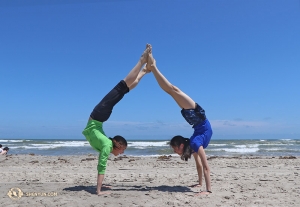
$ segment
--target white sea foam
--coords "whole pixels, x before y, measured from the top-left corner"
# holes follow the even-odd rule
[[[137,157],[157,157],[164,156],[162,154],[148,155],[132,155],[128,154],[128,156]],[[173,157],[179,157],[179,155],[177,154],[164,154],[167,156],[171,155]]]
[[[74,145],[74,147],[87,145],[89,144],[88,141],[57,141],[53,142],[54,144],[62,146],[73,147]]]
[[[140,146],[136,147],[133,148],[137,149],[145,149],[149,146],[145,146],[141,147],[143,146]]]
[[[253,147],[255,148],[249,148],[245,147],[245,148],[240,147],[238,148],[227,148],[213,149],[209,150],[212,151],[223,151],[227,152],[242,153],[253,153],[259,151],[259,148]]]
[[[15,148],[32,149],[53,149],[61,147],[80,147],[87,146],[90,144],[86,141],[56,141],[50,144],[31,144],[24,146],[12,147],[10,148]]]
[[[230,152],[243,153],[253,153],[258,151],[260,149],[258,148],[240,148],[236,149],[232,148],[228,148],[226,149],[222,149],[226,151],[226,152]]]
[[[235,145],[234,148],[226,148],[226,147],[224,148],[210,149],[210,151],[221,151],[237,153],[253,153],[259,151],[259,147],[258,149],[259,144],[247,144],[245,145]]]
[[[0,140],[0,143],[9,142],[18,142],[29,141],[31,140]]]
[[[227,144],[209,144],[209,146],[225,146],[229,144]]]
[[[168,146],[168,141],[150,142],[152,141],[146,142],[141,142],[135,141],[133,142],[129,141],[128,144],[129,147],[134,147],[139,149],[143,149],[147,147],[155,147]]]
[[[267,151],[281,151],[285,149],[286,148],[268,148]]]
[[[282,146],[291,145],[295,145],[291,143],[282,144],[284,143],[267,143],[265,144],[258,144],[261,146],[266,146],[270,145],[275,146]]]
[[[235,145],[235,147],[240,148],[258,148],[259,144],[249,144],[245,145]]]
[[[206,150],[208,156],[216,155],[217,156],[223,156],[240,155],[254,153],[258,155],[279,155],[286,154],[299,156],[300,154],[299,142],[296,140],[280,140],[266,140],[262,141],[256,140],[257,141],[249,140],[237,140],[233,142],[227,140],[215,142],[212,141]],[[86,140],[17,140],[1,139],[0,144],[7,146],[11,149],[9,153],[16,154],[32,153],[41,154],[74,154],[84,151],[84,153],[97,153],[89,144]],[[173,153],[172,149],[169,146],[169,142],[165,140],[138,140],[136,141],[128,141],[128,147],[126,151],[126,154],[134,156],[160,156],[164,154]],[[171,155],[178,156],[173,154]]]

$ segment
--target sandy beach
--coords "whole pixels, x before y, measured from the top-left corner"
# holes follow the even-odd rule
[[[201,206],[298,206],[300,202],[300,157],[257,157],[253,156],[233,157],[209,157],[208,159],[211,169],[212,189],[213,193],[209,195],[193,196],[198,192],[205,189],[205,184],[200,188],[187,187],[196,183],[198,179],[195,164],[193,159],[187,162],[182,161],[177,157],[129,157],[125,156],[117,157],[112,156],[109,161],[105,177],[104,184],[111,185],[112,189],[103,189],[112,193],[100,196],[95,195],[96,187],[97,157],[93,155],[79,156],[51,156],[29,155],[8,155],[0,157],[1,171],[0,194],[1,206],[106,206]]]

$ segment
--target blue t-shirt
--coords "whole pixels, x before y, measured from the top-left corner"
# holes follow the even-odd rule
[[[204,149],[207,147],[211,139],[213,132],[209,121],[207,120],[209,119],[205,119],[205,120],[197,125],[194,126],[194,132],[192,136],[190,138],[190,145],[194,152],[198,152],[198,151],[201,145]]]

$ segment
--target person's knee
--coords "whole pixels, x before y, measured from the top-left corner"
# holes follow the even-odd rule
[[[128,84],[125,80],[121,80],[114,88],[116,90],[122,93],[123,93],[123,95],[129,92],[129,87],[131,84],[128,86]]]
[[[172,86],[172,91],[176,92],[177,93],[181,92],[180,91],[180,90],[177,86],[173,85]]]
[[[177,94],[180,93],[180,89],[174,85],[171,84],[169,88],[166,92],[171,95],[173,94]]]

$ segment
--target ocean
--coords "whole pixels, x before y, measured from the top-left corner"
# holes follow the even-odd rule
[[[292,139],[254,140],[256,139],[248,140],[245,139],[241,140],[233,139],[235,140],[211,140],[210,145],[205,149],[207,156],[286,156],[300,156],[300,140],[296,139]],[[32,153],[38,155],[52,155],[56,156],[61,155],[75,155],[98,154],[89,144],[86,140],[72,140],[36,139],[0,139],[0,143],[4,147],[10,147],[9,154],[28,154]],[[150,156],[171,155],[175,155],[167,140],[130,140],[124,154],[130,156]]]

